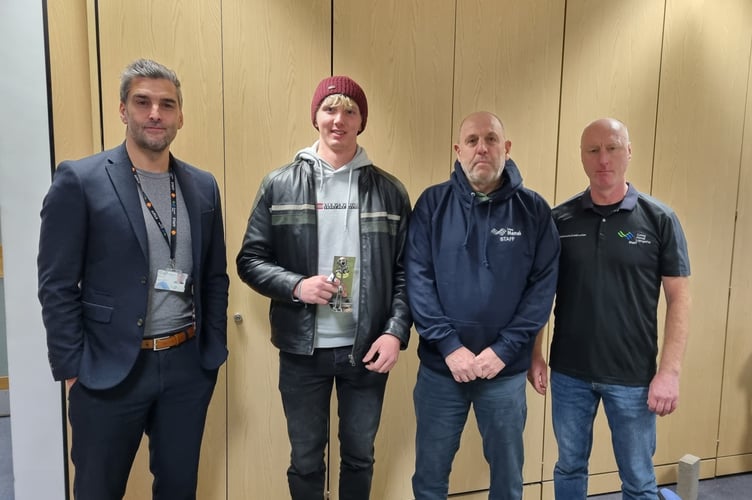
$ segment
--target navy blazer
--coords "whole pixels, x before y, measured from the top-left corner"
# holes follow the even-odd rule
[[[147,233],[139,195],[125,144],[81,160],[61,162],[42,205],[38,265],[38,291],[47,338],[49,360],[55,381],[76,377],[84,386],[94,389],[111,388],[123,380],[131,370],[139,354],[143,337],[149,288],[154,285],[148,281],[149,263]],[[208,370],[218,368],[227,358],[226,339],[228,290],[229,280],[226,271],[226,254],[219,188],[213,176],[171,156],[171,161],[190,218],[193,264],[193,293],[197,340],[185,346],[199,351],[202,366]]]

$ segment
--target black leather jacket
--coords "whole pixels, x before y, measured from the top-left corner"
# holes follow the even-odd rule
[[[241,279],[258,292],[271,298],[270,311],[271,341],[280,350],[296,354],[313,354],[316,306],[293,301],[293,289],[300,279],[318,274],[318,251],[315,178],[313,165],[301,159],[269,173],[262,182],[252,208],[244,240],[236,261],[238,273]],[[357,324],[351,362],[360,361],[376,338],[385,332],[400,338],[402,349],[407,346],[412,322],[407,301],[403,258],[409,216],[411,211],[409,197],[404,187],[396,178],[373,165],[359,168],[358,184],[360,219],[360,294]]]

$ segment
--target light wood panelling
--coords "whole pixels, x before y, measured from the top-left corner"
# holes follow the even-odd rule
[[[743,454],[734,456],[720,457],[716,460],[717,464],[715,470],[715,476],[719,476],[735,474],[742,472],[748,472],[752,471],[752,454]]]
[[[564,20],[564,2],[517,2],[513,0],[470,0],[457,3],[457,43],[455,48],[453,140],[457,140],[457,130],[462,119],[474,110],[494,111],[504,122],[508,139],[512,141],[511,155],[520,168],[525,185],[537,191],[552,203],[554,193],[556,150]]]
[[[94,141],[94,128],[99,129],[99,123],[94,121],[92,110],[98,98],[98,89],[92,88],[90,76],[92,67],[96,71],[96,60],[90,65],[90,52],[96,41],[89,39],[89,27],[95,23],[90,17],[86,0],[76,0],[67,2],[47,2],[48,11],[49,41],[50,58],[49,67],[51,81],[54,91],[52,95],[52,105],[55,163],[68,159],[75,159],[90,155],[100,150],[100,143]]]
[[[643,191],[649,191],[651,183],[653,140],[657,104],[663,18],[663,3],[652,0],[608,3],[608,9],[598,0],[569,0],[567,4],[562,83],[558,166],[556,189],[556,202],[560,203],[584,189],[589,184],[581,164],[579,147],[582,130],[592,120],[605,116],[613,116],[624,121],[630,129],[630,137],[633,147],[633,155],[627,178]],[[593,449],[590,464],[591,475],[616,470],[609,430],[601,408],[596,418]],[[558,454],[549,409],[546,416],[543,477],[550,481]]]
[[[538,500],[541,498],[542,490],[541,484],[537,483],[533,484],[528,484],[523,486],[523,493],[522,500]],[[485,499],[487,497],[481,497]]]
[[[541,484],[529,484],[523,486],[522,500],[540,500],[541,496]],[[452,496],[452,500],[488,500],[488,493],[487,489],[482,491],[477,491],[469,493]]]
[[[453,48],[454,2],[449,0],[420,0],[409,2],[390,0],[375,2],[364,0],[334,1],[333,73],[350,75],[362,85],[369,101],[368,125],[358,140],[375,164],[394,174],[405,184],[413,204],[426,186],[447,180],[450,164],[448,155],[451,132],[452,52]],[[414,446],[415,424],[412,396],[417,370],[417,333],[413,331],[409,347],[390,374],[376,447],[376,460],[372,495],[374,499],[412,498],[411,478],[414,467]],[[338,467],[333,466],[330,474],[333,497],[338,497]],[[337,464],[339,457],[337,440],[332,436],[332,464]],[[332,429],[336,428],[337,420],[333,414]]]
[[[736,226],[734,234],[733,258],[729,299],[728,323],[725,350],[718,445],[718,457],[752,453],[752,359],[752,335],[750,335],[750,304],[752,304],[752,268],[749,264],[749,259],[752,254],[752,100],[752,69],[749,70],[746,98],[746,111],[736,211]],[[752,59],[748,66],[752,68]]]
[[[705,459],[716,456],[721,386],[724,358],[724,337],[727,319],[728,295],[740,161],[752,33],[752,4],[745,0],[728,0],[721,2],[697,0],[668,0],[656,137],[653,194],[675,209],[681,220],[688,240],[692,268],[691,289],[694,297],[691,318],[691,332],[682,375],[682,398],[677,413],[659,420],[656,464],[673,463],[687,452]],[[739,426],[749,420],[739,413],[725,424]],[[741,374],[728,373],[730,379],[738,379]]]
[[[278,352],[269,341],[268,299],[253,292],[237,278],[234,262],[245,232],[249,212],[262,177],[271,170],[291,161],[297,151],[312,144],[318,135],[310,119],[310,102],[316,86],[330,71],[330,1],[326,0],[301,2],[293,0],[224,0],[222,13],[225,104],[227,109],[225,126],[227,189],[226,193],[228,258],[230,279],[230,314],[240,313],[244,319],[239,323],[230,322],[228,332],[230,351],[228,393],[228,499],[263,498],[274,499],[289,498],[286,474],[290,451],[278,388]]]
[[[104,137],[105,148],[110,148],[124,141],[124,126],[118,115],[120,74],[130,62],[141,57],[153,59],[176,71],[181,83],[183,98],[184,125],[171,147],[171,151],[179,158],[213,173],[223,189],[224,171],[222,38],[220,20],[221,0],[178,0],[170,2],[154,2],[147,0],[98,2]]]
[[[652,161],[660,66],[664,3],[656,0],[634,0],[627,2],[609,2],[607,8],[600,0],[569,0],[567,5],[562,84],[558,168],[556,191],[556,204],[560,203],[587,187],[588,180],[582,169],[579,146],[582,131],[589,122],[604,116],[612,116],[623,121],[629,128],[633,151],[627,179],[644,192],[649,192],[651,185]]]
[[[171,2],[154,2],[146,0],[99,1],[100,68],[105,148],[110,148],[124,141],[124,127],[119,117],[119,77],[126,65],[140,57],[152,58],[174,70],[181,80],[185,123],[170,149],[176,156],[214,174],[223,190],[224,180],[223,121],[221,48],[220,1],[182,0]],[[226,497],[226,379],[222,368],[210,407],[203,442],[199,476],[198,497],[214,499]],[[151,476],[148,471],[148,454],[143,441],[131,474],[126,499],[141,499],[151,497]]]
[[[417,0],[410,2],[391,0],[376,2],[365,0],[335,0],[333,66],[334,74],[348,74],[362,85],[369,101],[368,129],[359,137],[359,143],[364,147],[375,164],[398,176],[407,188],[414,203],[427,186],[447,180],[449,165],[452,79],[449,70],[452,66],[454,2],[450,0]]]

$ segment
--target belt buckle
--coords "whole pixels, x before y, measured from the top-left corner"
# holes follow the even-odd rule
[[[173,346],[167,346],[160,348],[157,347],[157,342],[163,340],[167,339],[171,337],[171,335],[161,337],[157,338],[153,338],[152,341],[153,341],[152,348],[153,351],[160,351],[168,349]]]

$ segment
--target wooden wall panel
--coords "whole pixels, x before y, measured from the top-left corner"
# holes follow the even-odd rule
[[[110,148],[124,141],[124,127],[118,115],[119,93],[119,78],[126,65],[139,57],[151,58],[174,70],[180,78],[183,96],[184,125],[171,147],[171,151],[178,157],[213,173],[223,189],[224,179],[223,97],[222,43],[220,18],[221,0],[178,0],[171,2],[153,2],[148,0],[120,1],[99,2],[100,66],[104,139],[105,148]]]
[[[583,128],[594,119],[611,115],[622,120],[629,126],[633,152],[627,178],[640,189],[648,192],[651,186],[653,143],[657,105],[664,3],[648,0],[625,2],[609,2],[607,8],[598,0],[569,0],[567,4],[562,81],[562,88],[556,185],[556,204],[560,203],[586,188],[589,182],[583,171],[580,156],[580,138]],[[593,448],[590,465],[591,475],[616,470],[607,422],[601,409],[596,419]],[[548,409],[545,428],[544,479],[551,479],[558,454]]]
[[[716,456],[717,436],[711,429],[718,429],[721,385],[724,359],[724,338],[726,326],[737,192],[752,34],[752,4],[744,0],[728,0],[720,2],[697,0],[668,0],[657,125],[653,188],[653,194],[674,208],[682,221],[688,241],[692,269],[691,288],[694,299],[691,320],[691,332],[682,375],[682,398],[677,413],[659,421],[656,464],[672,463],[687,452],[705,459]]]
[[[91,87],[89,56],[95,41],[89,38],[89,29],[94,23],[89,14],[86,0],[77,0],[68,2],[48,2],[49,45],[50,55],[49,69],[54,90],[52,94],[53,130],[56,164],[63,160],[80,158],[92,154],[100,149],[99,143],[93,140],[94,135],[93,130],[99,128],[98,120],[94,122],[93,108],[98,109],[98,89]],[[97,69],[95,63],[93,70]]]
[[[633,0],[629,2],[603,2],[596,0],[569,0],[567,6],[559,137],[558,170],[556,189],[556,204],[560,203],[587,187],[588,180],[582,169],[579,146],[582,130],[591,121],[606,116],[612,116],[623,121],[629,128],[633,152],[628,178],[640,191],[649,192],[651,185],[653,146],[658,92],[664,8],[664,2],[652,0]]]
[[[533,484],[523,486],[522,500],[541,500],[541,484]],[[461,495],[458,499],[465,500],[488,500],[488,491],[481,491]]]
[[[410,2],[391,0],[376,2],[365,0],[334,1],[333,74],[348,74],[362,85],[369,101],[368,126],[358,140],[375,164],[396,175],[405,184],[413,203],[426,187],[447,179],[450,166],[452,67],[454,2],[450,0],[418,0]],[[412,395],[417,369],[417,334],[413,331],[410,344],[390,374],[380,428],[376,443],[376,461],[372,495],[374,499],[412,498],[411,478],[414,467],[414,443],[415,423]],[[338,468],[334,464],[330,473],[333,498],[337,497]],[[339,461],[338,444],[334,435],[332,441],[332,465]],[[333,415],[332,428],[336,428],[337,422]]]
[[[736,227],[734,233],[733,260],[731,271],[731,285],[729,297],[728,324],[726,339],[718,443],[718,457],[747,454],[747,470],[752,470],[752,421],[752,341],[749,318],[752,301],[752,268],[749,264],[749,259],[752,254],[752,100],[752,69],[750,69],[747,76],[746,109],[743,131],[743,146],[741,159],[736,210]],[[752,58],[748,63],[748,68],[752,67]]]
[[[278,350],[271,345],[268,315],[269,300],[255,293],[237,278],[235,259],[244,235],[250,209],[262,177],[271,170],[291,161],[297,151],[312,144],[318,138],[310,118],[311,99],[318,81],[330,74],[330,0],[302,2],[291,0],[224,0],[222,10],[224,82],[227,191],[225,198],[227,214],[228,270],[231,280],[229,338],[230,358],[228,362],[228,499],[263,498],[274,499],[289,498],[286,474],[290,451],[278,388]],[[235,312],[243,317],[242,323],[232,322]]]
[[[184,125],[170,149],[176,156],[214,174],[223,190],[224,180],[223,121],[221,48],[220,1],[184,0],[172,2],[152,2],[148,0],[99,1],[100,68],[104,142],[107,149],[124,141],[124,127],[119,117],[119,77],[126,65],[140,57],[152,58],[175,70],[182,84]],[[221,372],[210,408],[203,442],[198,494],[199,498],[224,498],[226,494],[226,383],[224,367]],[[151,475],[148,471],[148,459],[144,440],[131,474],[126,499],[141,499],[151,497]]]
[[[521,171],[525,185],[537,191],[552,204],[555,184],[556,142],[558,131],[558,117],[564,22],[564,3],[537,1],[520,3],[513,1],[474,0],[457,2],[457,44],[455,50],[453,133],[453,141],[457,140],[457,130],[462,119],[474,110],[494,111],[504,123],[508,138],[512,142],[511,154]]]
[[[409,2],[390,0],[376,3],[365,0],[335,0],[333,64],[333,74],[348,74],[362,85],[369,101],[368,129],[358,139],[375,164],[398,176],[407,188],[414,203],[425,187],[446,180],[448,176],[451,146],[450,130],[452,81],[451,77],[454,15],[454,0],[416,0]]]

